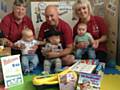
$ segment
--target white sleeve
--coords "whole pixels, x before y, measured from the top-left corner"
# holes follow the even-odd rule
[[[19,40],[18,41],[14,43],[14,45],[21,44],[21,42],[23,41]]]

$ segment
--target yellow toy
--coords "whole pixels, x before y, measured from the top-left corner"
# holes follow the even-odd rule
[[[37,86],[42,85],[54,85],[59,83],[58,78],[59,75],[63,75],[69,72],[72,72],[74,76],[76,77],[74,78],[77,78],[77,74],[73,71],[70,70],[72,69],[69,68],[61,72],[56,74],[52,74],[44,76],[35,76],[33,79],[33,85]]]

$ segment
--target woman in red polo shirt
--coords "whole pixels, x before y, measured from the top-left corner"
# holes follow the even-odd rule
[[[77,18],[79,19],[76,25],[74,26],[73,31],[73,36],[74,38],[77,33],[77,27],[80,22],[84,22],[87,23],[87,30],[90,34],[91,32],[91,34],[95,40],[94,45],[96,49],[96,55],[97,57],[96,58],[101,60],[99,61],[105,61],[107,57],[107,53],[106,50],[107,52],[106,42],[107,38],[107,34],[108,28],[104,20],[102,20],[104,19],[98,16],[94,16],[93,13],[90,2],[87,0],[79,0],[74,4],[73,8],[74,6],[73,11],[75,16],[76,15]],[[81,45],[77,45],[77,47],[81,47]],[[84,47],[86,44],[83,46]]]
[[[26,0],[15,0],[13,4],[13,11],[9,14],[4,17],[1,21],[0,29],[2,30],[6,39],[8,40],[9,46],[12,46],[14,42],[15,42],[20,39],[21,39],[21,33],[24,28],[30,28],[33,32],[35,35],[34,30],[33,24],[31,20],[26,14],[26,7],[27,5]],[[14,54],[18,54],[16,52],[18,51],[14,50],[16,51],[12,50],[13,55]]]
[[[34,34],[34,31],[33,24],[31,20],[26,14],[26,8],[27,4],[26,4],[25,0],[15,0],[13,6],[13,11],[4,17],[1,21],[1,26],[0,28],[2,29],[5,36],[5,37],[13,43],[20,39],[21,39],[21,33],[24,28],[30,28],[33,32]]]

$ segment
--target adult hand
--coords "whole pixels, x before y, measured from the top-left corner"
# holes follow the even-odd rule
[[[57,52],[48,52],[47,54],[47,58],[54,58],[59,57],[59,54],[61,53]]]
[[[94,48],[98,48],[99,44],[99,40],[94,40],[93,45]]]
[[[77,44],[76,43],[76,48],[86,48],[89,44],[89,42],[81,42]]]
[[[48,52],[50,52],[50,50],[43,47],[42,47],[41,51],[43,55],[43,56],[47,57],[48,56]]]
[[[67,55],[63,57],[62,56],[62,60],[64,65],[68,65],[68,66],[73,64],[77,61],[75,61],[75,56],[73,55]]]
[[[9,40],[6,38],[4,38],[5,44],[5,46],[10,47],[14,46],[13,45],[13,43]]]

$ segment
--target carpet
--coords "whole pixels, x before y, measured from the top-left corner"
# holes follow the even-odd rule
[[[107,74],[109,75],[104,75],[103,79],[101,83],[101,89],[99,90],[120,90],[120,75],[117,75],[113,74],[115,75],[111,74]]]
[[[105,74],[103,76],[101,83],[101,89],[99,90],[120,90],[120,75],[119,74],[120,70],[120,66],[116,66],[115,68],[107,67],[105,69]],[[24,76],[24,84],[17,86],[9,88],[8,90],[37,90],[35,86],[32,85],[32,78],[36,75],[26,75],[28,76]],[[59,90],[59,88],[57,87],[49,87],[51,88],[48,87],[44,89],[38,89],[41,90]],[[39,74],[41,70],[37,70],[32,73]],[[0,90],[2,90],[1,88]]]
[[[115,66],[117,67],[106,67],[104,71],[105,74],[120,74],[120,66]]]
[[[106,74],[108,75],[104,74],[101,84],[101,89],[99,90],[120,90],[120,75],[117,75],[113,74],[115,75],[111,74]],[[33,79],[34,75],[27,75],[29,76],[24,76],[24,84],[22,85],[18,85],[20,86],[13,87],[7,90],[37,90],[32,84],[32,77]],[[44,90],[59,90],[59,88],[57,87],[53,87],[51,88],[41,89]]]

